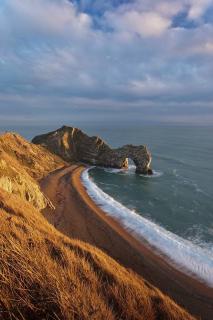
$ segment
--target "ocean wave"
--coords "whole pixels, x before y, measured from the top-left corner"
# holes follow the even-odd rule
[[[198,186],[198,184],[193,181],[192,180],[181,175],[177,169],[173,169],[172,172],[172,173],[180,184],[182,185],[189,186],[189,187],[194,189],[196,193],[201,193],[206,196],[210,198],[212,198],[211,195],[210,195],[205,191]],[[178,184],[176,184],[176,187],[178,187]]]
[[[181,165],[193,167],[196,166],[186,161],[179,158],[175,158],[170,156],[163,155],[155,153],[151,155],[157,159],[164,160],[174,163]]]
[[[204,240],[203,239],[203,226],[201,229],[200,225],[194,224],[186,231],[186,235],[187,239],[191,241],[196,245],[197,245],[202,248],[207,249],[213,256],[213,249],[212,244],[211,242],[207,242]],[[211,233],[211,229],[206,227],[205,230],[206,232],[210,234]]]
[[[111,173],[117,173],[122,172],[127,169],[121,169],[109,168],[105,168],[99,167],[102,169],[106,172]]]
[[[127,169],[122,169],[106,168],[102,168],[105,172],[115,174],[122,174],[131,175],[135,174],[136,166],[134,165],[129,165]],[[138,176],[144,177],[147,178],[154,178],[161,177],[163,174],[163,172],[155,170],[153,170],[153,174],[151,175],[139,174]]]
[[[114,184],[110,183],[102,182],[98,182],[102,185],[111,187],[112,186],[118,188],[118,186]]]
[[[213,256],[211,252],[196,245],[168,231],[162,227],[139,215],[126,207],[101,190],[92,180],[89,176],[89,168],[82,173],[82,181],[89,195],[107,214],[116,219],[119,220],[123,227],[140,240],[146,240],[152,247],[156,249],[158,254],[162,256],[166,256],[170,263],[177,266],[186,273],[194,277],[198,278],[213,288]]]
[[[153,170],[153,174],[152,175],[148,175],[140,174],[140,176],[147,178],[152,178],[150,179],[154,178],[157,178],[162,176],[163,174],[163,172],[161,171]]]
[[[198,168],[207,171],[207,170],[211,170],[211,167],[206,166],[202,166],[194,163],[190,163],[189,161],[178,158],[176,158],[169,156],[162,155],[157,153],[153,153],[152,156],[153,158],[161,160],[165,160],[166,161],[175,164],[173,165],[178,165],[183,167],[194,168]]]

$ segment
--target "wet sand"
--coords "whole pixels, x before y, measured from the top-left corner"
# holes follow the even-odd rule
[[[131,269],[140,275],[147,281],[158,288],[173,299],[180,305],[192,314],[198,317],[198,319],[209,320],[213,319],[213,289],[202,283],[192,278],[171,266],[167,261],[155,253],[155,251],[147,245],[146,241],[143,243],[132,236],[116,221],[105,214],[104,211],[95,204],[88,195],[81,181],[81,174],[85,167],[81,165],[74,164],[74,165],[57,170],[49,175],[41,181],[41,186],[44,193],[48,196],[55,206],[57,210],[45,209],[44,214],[48,221],[52,224],[59,230],[69,237],[76,238],[94,245],[103,250],[112,257],[126,267]]]

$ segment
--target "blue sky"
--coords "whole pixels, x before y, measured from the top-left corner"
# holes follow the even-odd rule
[[[174,123],[179,122],[213,124],[213,0],[122,0],[77,0],[73,1],[61,0],[0,0],[0,126],[22,125],[26,124],[31,125],[51,123],[75,123],[80,120],[89,121],[126,121],[131,120],[156,121]]]

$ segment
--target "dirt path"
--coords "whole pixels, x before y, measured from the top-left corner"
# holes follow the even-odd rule
[[[43,191],[51,200],[56,208],[55,212],[49,209],[44,210],[44,214],[50,223],[63,233],[70,237],[79,239],[99,247],[120,263],[128,268],[130,268],[139,274],[145,279],[174,299],[178,304],[182,306],[190,312],[204,320],[213,320],[213,290],[194,280],[168,265],[165,261],[154,254],[151,250],[128,234],[116,221],[106,216],[102,210],[94,204],[87,194],[80,180],[80,176],[84,167],[80,165],[72,165],[72,166],[57,170],[42,180],[41,185]]]

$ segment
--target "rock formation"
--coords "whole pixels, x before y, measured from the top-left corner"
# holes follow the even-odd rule
[[[41,145],[59,156],[66,161],[70,162],[75,161],[79,161],[94,165],[116,168],[128,168],[128,158],[132,159],[136,166],[136,172],[144,174],[152,174],[152,171],[150,167],[151,159],[151,155],[145,146],[141,145],[140,146],[126,145],[117,149],[113,149],[100,138],[95,136],[90,137],[80,130],[72,127],[63,126],[63,127],[55,131],[35,137],[32,141],[33,143]]]
[[[9,160],[7,163],[5,159],[0,159],[0,188],[1,188],[11,194],[12,193],[29,202],[36,208],[40,210],[43,209],[51,203],[44,195],[41,191],[39,186],[34,179],[27,174],[24,170],[19,170],[20,168],[13,166]],[[1,156],[2,158],[2,153]]]

